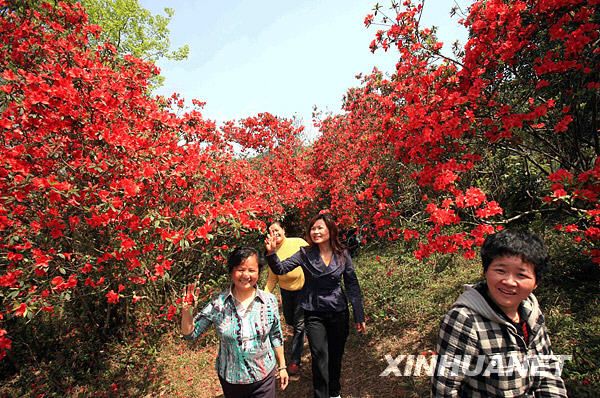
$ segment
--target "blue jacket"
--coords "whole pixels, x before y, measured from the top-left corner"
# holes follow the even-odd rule
[[[306,311],[337,312],[347,310],[349,300],[352,306],[355,323],[364,322],[364,311],[362,295],[356,274],[350,256],[347,251],[340,255],[334,255],[328,267],[322,260],[317,246],[302,247],[296,254],[281,262],[275,253],[266,256],[268,264],[273,272],[278,275],[286,274],[297,267],[302,267],[305,277],[305,283],[300,293],[300,306]],[[341,286],[342,276],[343,277],[346,294]]]

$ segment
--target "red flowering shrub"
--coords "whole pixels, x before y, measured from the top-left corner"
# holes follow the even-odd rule
[[[256,243],[256,232],[264,229],[264,217],[327,208],[344,224],[364,227],[380,238],[414,241],[415,256],[423,258],[435,253],[461,253],[470,258],[487,234],[509,223],[536,215],[572,236],[596,262],[600,261],[599,147],[597,117],[599,80],[597,0],[512,1],[490,0],[474,2],[463,22],[471,34],[463,52],[454,61],[442,55],[433,30],[419,25],[420,6],[408,1],[394,5],[394,17],[383,16],[380,8],[364,20],[367,25],[381,21],[388,29],[378,31],[370,48],[399,52],[396,73],[388,79],[376,70],[345,96],[344,113],[320,121],[321,137],[308,149],[298,140],[303,128],[267,113],[218,126],[203,117],[201,101],[188,110],[180,97],[154,98],[149,93],[149,80],[158,73],[154,65],[129,56],[119,57],[110,43],[97,47],[98,27],[90,26],[79,4],[44,4],[37,10],[23,7],[16,11],[0,0],[0,358],[37,330],[38,324],[67,322],[73,329],[64,336],[119,335],[129,325],[137,332],[151,327],[159,319],[176,320],[182,285],[201,273],[201,282],[215,281],[229,246],[243,241]]]
[[[0,353],[3,357],[24,324],[18,318],[40,319],[59,317],[92,333],[111,333],[127,323],[133,326],[134,306],[146,305],[151,314],[173,318],[176,308],[169,301],[194,274],[220,274],[224,236],[231,245],[231,239],[265,227],[258,217],[285,211],[285,207],[299,200],[309,201],[311,191],[298,188],[306,185],[300,158],[293,160],[298,172],[286,168],[300,146],[291,122],[264,115],[232,132],[228,126],[222,133],[200,113],[202,102],[187,112],[178,96],[167,99],[149,96],[149,79],[157,73],[155,66],[132,57],[119,58],[111,45],[94,46],[99,27],[87,25],[87,17],[78,3],[51,5],[43,2],[39,10],[25,8],[17,13],[0,1],[0,164]],[[264,169],[241,157],[231,140],[276,159]],[[268,151],[256,147],[255,141],[269,142]]]
[[[538,214],[547,220],[566,220],[579,228],[569,230],[598,263],[598,198],[599,144],[596,111],[599,83],[597,46],[599,22],[595,8],[599,1],[474,1],[462,23],[469,29],[469,40],[455,61],[443,55],[433,29],[419,25],[422,3],[407,1],[392,4],[393,16],[385,15],[380,5],[364,20],[367,26],[375,22],[388,28],[378,31],[371,45],[372,50],[398,51],[399,58],[394,76],[386,80],[378,71],[365,78],[361,87],[348,91],[344,107],[345,113],[323,121],[323,137],[316,145],[318,153],[328,155],[318,165],[314,175],[325,175],[322,191],[330,188],[330,205],[347,216],[369,224],[383,235],[402,231],[409,240],[417,235],[410,231],[420,230],[424,237],[415,253],[418,257],[461,251],[470,257],[484,235],[494,231],[494,227]],[[336,142],[343,142],[343,148],[335,147]]]
[[[321,207],[326,207],[339,216],[339,220],[342,224],[364,228],[366,235],[375,235],[380,238],[397,239],[410,224],[409,220],[420,199],[419,189],[410,177],[410,168],[397,163],[393,144],[385,137],[385,133],[381,128],[381,120],[377,118],[385,112],[384,105],[375,97],[388,88],[382,85],[376,89],[368,85],[361,89],[353,89],[348,91],[344,105],[347,114],[327,118],[318,125],[322,134],[311,149],[312,153],[311,172],[319,182],[318,190]],[[371,78],[380,80],[382,75],[376,72]]]

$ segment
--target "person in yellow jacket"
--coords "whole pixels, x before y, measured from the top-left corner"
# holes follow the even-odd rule
[[[283,312],[286,323],[293,327],[293,334],[291,352],[291,359],[288,365],[288,372],[293,375],[298,373],[301,362],[301,358],[303,350],[305,332],[304,325],[304,315],[303,310],[299,305],[301,293],[304,283],[304,274],[300,266],[288,273],[283,275],[276,275],[269,268],[267,282],[264,290],[270,293],[273,292],[277,284],[279,284],[282,301]],[[286,237],[284,228],[280,221],[275,221],[269,227],[269,233],[276,237],[276,255],[283,261],[297,252],[302,246],[308,246],[308,244],[303,238]]]

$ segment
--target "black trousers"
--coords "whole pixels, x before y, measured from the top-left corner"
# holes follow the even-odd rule
[[[220,381],[225,398],[276,398],[276,368],[265,379],[251,384],[230,384],[219,376]]]
[[[349,310],[338,312],[323,312],[305,311],[305,327],[308,338],[312,359],[312,371],[314,394],[314,398],[327,398],[339,395],[341,389],[340,380],[342,361],[345,345],[349,332]]]
[[[303,349],[305,332],[304,313],[303,308],[299,305],[300,297],[300,291],[289,291],[284,289],[280,289],[282,300],[284,317],[287,324],[293,327],[293,335],[291,347],[291,358],[290,363],[294,362],[300,366]]]

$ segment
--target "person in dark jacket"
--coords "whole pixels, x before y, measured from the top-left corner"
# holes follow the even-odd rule
[[[437,397],[567,397],[565,386],[560,376],[561,362],[553,353],[544,320],[536,298],[532,292],[539,284],[541,275],[548,263],[548,254],[544,243],[536,236],[529,233],[504,230],[487,237],[481,249],[481,255],[485,280],[472,286],[468,286],[443,319],[440,329],[437,350],[437,364],[432,380],[432,396]]]
[[[305,282],[301,292],[300,303],[305,315],[305,327],[311,352],[314,397],[320,398],[339,397],[341,388],[340,381],[343,354],[349,331],[349,318],[348,299],[352,305],[356,330],[360,333],[366,333],[366,328],[362,295],[356,274],[350,256],[339,241],[337,226],[329,214],[320,214],[312,218],[307,227],[306,239],[309,244],[284,261],[280,260],[275,252],[276,248],[276,237],[270,234],[266,239],[267,261],[272,271],[277,275],[285,274],[298,267],[302,267],[305,277]],[[342,289],[342,279],[344,284],[346,292]]]

